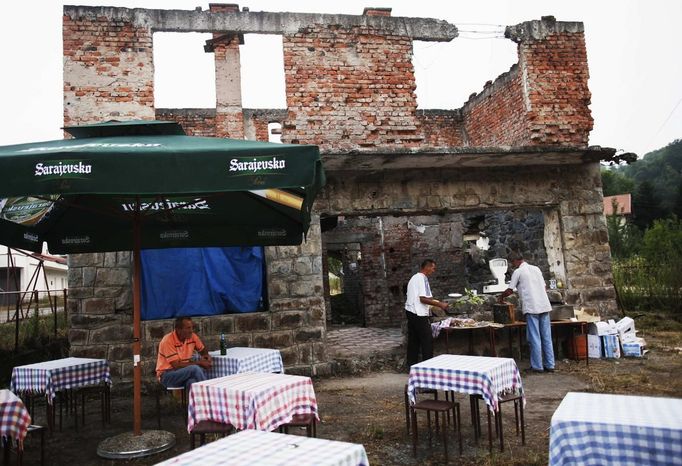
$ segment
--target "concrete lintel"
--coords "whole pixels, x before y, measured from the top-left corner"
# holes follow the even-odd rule
[[[369,27],[394,35],[410,37],[412,40],[449,42],[458,35],[457,27],[443,20],[425,18],[303,13],[279,12],[243,12],[213,13],[209,11],[181,10],[134,9],[110,7],[95,7],[64,5],[64,14],[72,19],[105,17],[112,21],[123,21],[132,23],[137,27],[145,27],[157,32],[207,32],[220,33],[293,34],[303,31],[314,24],[337,25],[347,28],[356,27]]]
[[[479,168],[511,167],[520,166],[567,166],[611,160],[615,153],[615,149],[595,146],[588,148],[564,147],[532,147],[462,148],[452,148],[425,152],[363,153],[327,153],[322,156],[324,168],[328,173],[341,172],[370,172],[415,169]]]
[[[565,32],[576,33],[580,33],[584,32],[584,26],[582,22],[574,22],[558,21],[552,16],[543,16],[541,20],[534,20],[525,22],[515,25],[506,27],[505,32],[505,37],[510,39],[515,42],[519,43],[545,39],[552,34]]]

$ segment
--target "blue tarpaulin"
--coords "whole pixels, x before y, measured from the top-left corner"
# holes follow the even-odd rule
[[[229,313],[255,312],[262,305],[264,289],[264,260],[262,247],[227,247],[223,248],[186,248],[145,250],[141,251],[142,270],[141,278],[142,320],[166,319],[182,316],[202,316]]]

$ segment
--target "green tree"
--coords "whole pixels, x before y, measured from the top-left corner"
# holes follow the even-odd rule
[[[652,224],[654,220],[658,219],[664,216],[660,206],[660,201],[652,183],[648,181],[644,181],[639,185],[633,198],[633,212],[634,222],[640,229],[645,230]]]
[[[601,176],[603,188],[603,195],[606,196],[621,194],[631,193],[635,191],[635,181],[624,174],[624,173],[616,169],[608,168],[602,168],[601,172]]]
[[[682,221],[674,215],[670,218],[664,219],[654,221],[652,227],[648,229],[644,235],[642,249],[642,254],[650,264],[673,261],[678,262],[682,259]]]
[[[622,217],[615,215],[607,216],[607,227],[609,238],[609,244],[612,256],[619,259],[625,259],[636,255],[639,251],[642,239],[642,233],[636,225],[628,222],[626,223],[622,222]]]

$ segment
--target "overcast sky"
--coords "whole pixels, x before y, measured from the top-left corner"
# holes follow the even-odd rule
[[[611,147],[642,155],[682,137],[682,40],[678,32],[682,19],[682,3],[678,0],[659,0],[483,1],[402,0],[286,1],[261,0],[238,3],[252,11],[283,11],[361,14],[365,6],[391,7],[393,16],[427,17],[446,20],[459,26],[461,36],[448,43],[415,43],[414,63],[417,80],[417,97],[420,108],[452,109],[461,107],[471,93],[480,92],[485,82],[508,70],[517,61],[516,44],[502,37],[504,26],[551,15],[562,21],[582,21],[585,25],[594,125],[589,144]],[[51,0],[33,0],[29,2],[9,1],[0,6],[0,48],[3,66],[0,76],[0,145],[60,138],[62,121],[62,2]],[[206,34],[155,34],[155,103],[157,107],[215,107],[213,55],[204,53],[202,47]],[[243,106],[247,108],[285,108],[281,42],[279,36],[247,36],[242,51]],[[183,9],[208,8],[208,2],[179,0],[78,0],[67,4]]]

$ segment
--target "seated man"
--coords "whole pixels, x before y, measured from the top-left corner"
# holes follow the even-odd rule
[[[211,367],[211,359],[206,348],[199,337],[193,331],[193,323],[191,317],[177,317],[174,330],[163,337],[159,345],[156,369],[157,377],[164,387],[184,387],[188,390],[192,383],[208,379],[205,371]],[[200,358],[194,359],[195,351],[200,354]]]

